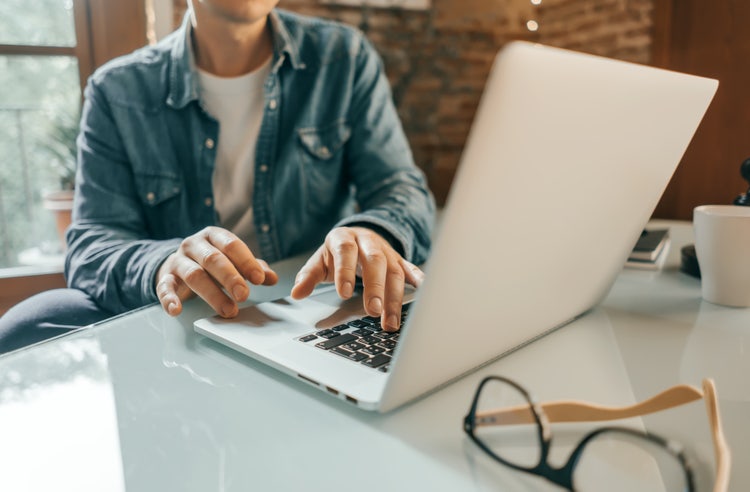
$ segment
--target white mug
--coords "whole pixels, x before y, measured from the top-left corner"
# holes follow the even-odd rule
[[[693,220],[695,236],[695,248],[701,274],[702,298],[712,303],[735,307],[750,307],[750,207],[731,205],[704,205],[694,208]]]

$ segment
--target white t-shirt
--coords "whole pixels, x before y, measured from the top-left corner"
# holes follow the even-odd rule
[[[247,243],[254,254],[260,254],[253,219],[253,210],[252,205],[256,144],[263,116],[264,102],[263,84],[270,72],[271,57],[265,63],[253,72],[237,77],[228,78],[216,76],[198,69],[201,98],[204,108],[219,122],[219,133],[212,187],[214,198],[214,206],[219,218],[219,224],[226,229],[230,230]]]

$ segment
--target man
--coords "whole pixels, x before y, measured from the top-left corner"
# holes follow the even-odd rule
[[[320,282],[333,281],[341,298],[351,297],[358,272],[362,276],[364,308],[370,316],[380,316],[384,330],[398,330],[404,283],[419,285],[423,274],[414,264],[426,260],[435,206],[422,174],[414,164],[377,55],[361,33],[341,25],[275,10],[278,0],[193,0],[183,26],[156,46],[145,48],[101,67],[88,82],[81,125],[74,220],[67,234],[66,278],[71,289],[50,292],[19,305],[0,321],[0,352],[16,345],[50,336],[50,327],[68,329],[159,300],[168,314],[178,316],[186,299],[197,294],[222,316],[233,317],[249,294],[248,282],[255,285],[275,283],[279,279],[268,263],[318,248],[298,274],[291,296],[303,299]]]

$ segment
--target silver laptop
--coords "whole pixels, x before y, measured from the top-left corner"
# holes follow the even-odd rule
[[[400,334],[395,338],[378,330],[378,322],[364,317],[359,296],[343,302],[330,287],[301,302],[288,298],[244,308],[236,319],[207,318],[194,322],[198,332],[362,408],[384,412],[404,404],[526,344],[575,319],[597,304],[607,293],[655,207],[717,89],[718,81],[522,42],[512,42],[496,56],[443,216],[423,286],[414,294]]]

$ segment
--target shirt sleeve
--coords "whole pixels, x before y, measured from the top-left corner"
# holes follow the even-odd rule
[[[103,308],[119,313],[157,301],[154,280],[159,267],[166,257],[178,248],[181,239],[154,240],[150,238],[145,222],[143,208],[135,188],[134,177],[116,124],[113,119],[109,102],[92,77],[87,85],[78,141],[78,161],[73,222],[66,234],[68,248],[65,263],[65,273],[68,286],[86,292]]]
[[[383,70],[382,61],[368,41],[362,36],[357,57],[352,97],[348,120],[352,133],[346,147],[347,159],[355,189],[360,212],[339,222],[336,226],[365,225],[370,224],[387,232],[400,246],[400,250],[406,259],[417,264],[423,263],[427,258],[431,244],[431,234],[434,222],[435,204],[423,173],[415,164],[392,98],[389,84]]]

